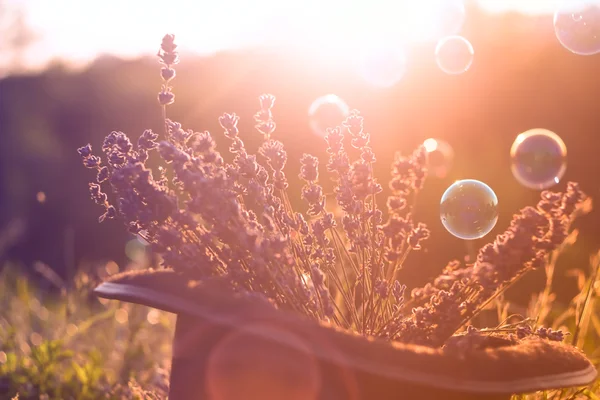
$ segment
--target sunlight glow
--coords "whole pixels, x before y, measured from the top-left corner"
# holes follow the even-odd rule
[[[512,11],[527,14],[536,14],[553,13],[559,0],[478,0],[478,4],[486,11],[491,12],[505,12]]]
[[[100,1],[62,0],[22,0],[18,3],[25,9],[27,22],[42,39],[27,52],[26,61],[28,65],[44,64],[54,58],[66,59],[75,64],[86,63],[100,54],[108,53],[123,57],[135,57],[156,52],[156,44],[165,33],[172,32],[177,35],[180,50],[203,54],[254,46],[297,46],[313,55],[351,59],[357,49],[381,40],[402,46],[417,42],[438,40],[443,36],[457,33],[465,17],[463,0],[421,0],[392,2],[388,0],[376,0],[353,2],[337,0],[307,0],[303,1],[257,0],[250,2],[239,0],[223,0],[212,2],[192,2],[176,0],[156,6],[141,0],[108,0]],[[492,11],[515,9],[526,12],[535,11],[548,11],[553,0],[478,0],[482,6]]]

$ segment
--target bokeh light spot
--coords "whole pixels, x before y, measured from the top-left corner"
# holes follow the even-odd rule
[[[110,261],[106,263],[105,268],[107,274],[109,275],[113,275],[118,273],[119,271],[119,267],[117,263],[113,261]]]
[[[78,328],[75,324],[69,323],[66,328],[66,332],[68,336],[73,336],[78,333]]]
[[[160,312],[156,309],[152,309],[148,312],[147,316],[147,320],[149,324],[155,325],[159,323],[160,321]]]
[[[146,256],[146,247],[148,246],[137,237],[128,241],[125,246],[125,253],[130,260],[137,262],[141,262]]]
[[[448,74],[455,75],[464,73],[471,67],[474,56],[474,50],[472,45],[465,37],[455,35],[443,38],[438,43],[435,50],[435,57],[438,67],[444,72]]]
[[[453,163],[454,157],[454,151],[448,143],[439,139],[429,138],[424,141],[423,144],[427,153],[427,165],[429,174],[441,179],[447,176]]]
[[[123,324],[127,323],[128,319],[128,311],[123,308],[119,308],[121,309],[116,310],[115,315],[115,319],[118,323]]]
[[[45,192],[41,191],[36,194],[36,198],[39,203],[45,203],[46,199],[46,195]]]
[[[42,306],[37,314],[38,318],[42,321],[47,321],[50,315],[50,314],[49,310],[45,307]]]
[[[511,163],[511,171],[518,182],[524,186],[532,189],[541,190],[546,189],[558,183],[562,178],[566,171],[567,150],[566,146],[560,137],[555,133],[546,129],[537,128],[529,130],[518,135],[513,144],[510,151]]]
[[[33,346],[40,346],[43,340],[42,336],[38,333],[37,332],[33,332],[30,336],[30,341]]]
[[[24,342],[21,342],[19,346],[20,351],[24,354],[30,354],[31,352],[31,348],[28,343]]]
[[[349,106],[335,94],[327,94],[329,95],[322,96],[313,101],[308,110],[309,122],[310,127],[313,133],[321,137],[325,136],[327,128],[333,128],[340,125],[348,115],[350,111]]]
[[[477,239],[486,235],[492,230],[496,223],[498,218],[498,200],[496,195],[490,187],[481,181],[470,179],[460,180],[451,185],[444,193],[441,199],[440,210],[440,216],[442,223],[448,232],[459,238],[467,240]]]
[[[554,30],[557,38],[563,47],[572,52],[579,55],[591,55],[600,53],[600,0],[562,0],[558,5],[554,14]]]

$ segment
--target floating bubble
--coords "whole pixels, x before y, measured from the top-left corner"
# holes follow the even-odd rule
[[[361,75],[366,81],[372,85],[385,88],[393,86],[400,81],[406,72],[407,62],[406,54],[400,45],[396,46],[387,45],[388,41],[382,41],[378,46],[368,46],[365,51],[361,54],[359,69]]]
[[[511,161],[511,170],[514,176],[520,184],[532,189],[542,190],[557,184],[564,175],[566,168],[567,149],[561,138],[553,132],[545,129],[536,128],[527,131],[518,135],[513,144],[510,151]]]
[[[423,144],[427,153],[428,161],[427,165],[429,174],[430,174],[439,178],[445,178],[447,175],[452,165],[454,157],[454,152],[451,146],[446,142],[442,140],[431,138],[424,140]]]
[[[481,181],[470,179],[460,180],[451,185],[444,193],[441,199],[440,208],[440,215],[442,223],[447,230],[453,235],[459,238],[467,240],[477,239],[486,235],[492,230],[496,223],[498,218],[498,200],[496,195],[490,187]]]
[[[573,53],[581,55],[591,55],[600,53],[600,0],[564,0],[559,3],[554,14],[554,28],[556,36],[561,45]]]
[[[333,128],[340,125],[348,115],[350,110],[347,104],[336,95],[332,94],[329,94],[318,98],[311,104],[308,111],[310,128],[317,135],[324,137],[326,133],[326,128]]]
[[[469,69],[473,61],[474,51],[473,47],[468,40],[461,36],[453,35],[455,36],[448,36],[440,40],[436,46],[435,53],[436,63],[443,72],[453,75],[464,73]]]
[[[44,203],[46,200],[46,194],[42,191],[41,191],[36,194],[36,198],[39,203]]]

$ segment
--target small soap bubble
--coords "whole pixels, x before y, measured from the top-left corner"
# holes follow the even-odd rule
[[[428,156],[427,165],[429,174],[441,179],[446,177],[452,165],[454,158],[454,152],[451,146],[446,142],[440,139],[428,138],[423,143]]]
[[[333,128],[341,125],[350,112],[349,106],[335,94],[329,94],[318,98],[311,104],[308,111],[310,128],[317,135],[323,137],[325,136],[327,128]]]
[[[537,128],[529,130],[518,135],[513,144],[510,151],[511,161],[511,170],[514,176],[521,185],[532,189],[541,190],[546,189],[558,183],[562,178],[566,171],[567,148],[561,138],[555,133],[546,129]]]
[[[496,195],[490,187],[481,181],[470,179],[460,180],[451,185],[444,193],[441,199],[440,208],[440,215],[442,223],[449,233],[461,239],[469,240],[481,238],[486,235],[492,230],[496,223],[498,218],[498,200]]]
[[[461,36],[454,35],[443,38],[438,43],[435,50],[435,55],[436,63],[443,72],[453,75],[464,73],[469,69],[473,61],[474,51],[472,44],[468,40]]]
[[[600,53],[600,0],[561,0],[555,11],[553,20],[556,37],[563,47],[572,52],[579,55],[591,55]]]
[[[369,46],[360,56],[360,63],[359,68],[361,76],[371,85],[384,88],[391,87],[398,83],[402,78],[406,72],[407,62],[406,54],[400,46],[392,46],[388,45],[389,41],[381,41],[379,45],[373,46]]]

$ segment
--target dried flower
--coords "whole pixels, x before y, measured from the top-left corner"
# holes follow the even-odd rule
[[[254,116],[256,130],[264,138],[257,155],[248,152],[238,130],[239,116],[225,112],[218,120],[229,143],[232,163],[225,162],[211,133],[186,130],[178,123],[167,118],[165,106],[175,102],[170,83],[175,76],[174,65],[180,61],[173,35],[165,35],[158,53],[163,83],[158,98],[163,108],[165,135],[162,139],[151,130],[144,131],[135,144],[122,132],[110,132],[102,146],[103,158],[94,155],[89,144],[78,149],[85,167],[96,170],[95,181],[89,184],[91,198],[104,209],[99,221],[120,216],[131,232],[143,234],[154,250],[162,255],[164,266],[184,272],[194,279],[217,279],[238,292],[263,297],[276,306],[367,335],[379,336],[394,340],[441,346],[501,291],[528,271],[544,266],[548,255],[562,244],[569,232],[570,224],[586,198],[576,183],[569,183],[564,193],[543,192],[537,207],[526,207],[516,214],[507,230],[481,249],[474,264],[465,266],[453,260],[434,281],[412,290],[409,302],[405,300],[406,286],[396,278],[410,252],[421,249],[430,232],[423,223],[413,221],[413,207],[427,175],[425,147],[421,146],[408,156],[395,155],[385,211],[378,208],[376,198],[383,190],[372,171],[376,158],[370,146],[371,135],[364,130],[364,122],[358,111],[352,111],[341,126],[326,130],[327,157],[326,171],[333,176],[335,200],[341,211],[341,218],[336,219],[326,206],[326,197],[319,182],[319,159],[309,154],[302,155],[299,176],[304,183],[299,195],[308,207],[306,215],[292,208],[286,175],[287,153],[282,142],[274,139],[276,125],[273,119],[274,96],[266,94],[259,97],[259,110]],[[520,326],[513,331],[517,338],[535,335],[552,340],[562,340],[564,332]],[[156,172],[149,169],[146,162],[154,150],[164,163]],[[361,155],[352,161],[345,147],[345,138]],[[469,326],[467,336],[474,338],[481,333]]]

